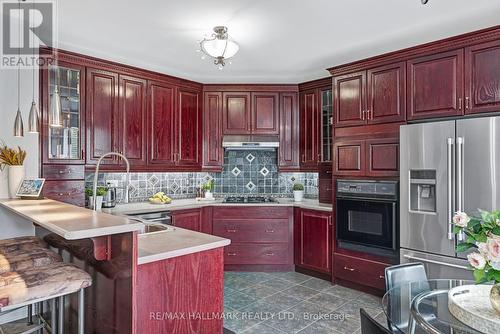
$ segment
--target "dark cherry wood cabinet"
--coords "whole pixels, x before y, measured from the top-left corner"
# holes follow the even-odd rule
[[[362,125],[366,123],[366,71],[363,71],[355,73],[339,76],[333,78],[335,126],[349,126]]]
[[[360,176],[365,174],[366,155],[365,151],[366,147],[364,140],[343,140],[341,141],[337,141],[334,145],[334,170],[336,175]]]
[[[333,200],[333,168],[331,163],[320,163],[319,167],[318,180],[318,198],[320,203],[324,203],[331,204]]]
[[[119,124],[119,118],[118,108],[119,104],[118,91],[119,85],[117,73],[100,69],[87,68],[86,73],[86,86],[87,90],[86,97],[86,117],[87,139],[87,153],[86,164],[95,164],[102,155],[109,152],[116,152],[120,151],[120,147],[118,130]],[[103,164],[117,164],[118,160],[114,157],[108,157],[103,160]]]
[[[395,122],[406,120],[406,70],[404,62],[399,62],[349,74],[334,77],[333,81],[334,91],[334,103],[335,127]]]
[[[335,253],[334,257],[333,266],[334,276],[336,280],[340,280],[350,282],[380,290],[385,290],[385,268],[391,265],[385,263],[362,258]]]
[[[332,257],[333,253],[332,248],[332,214],[328,212],[305,209],[295,209],[294,233],[295,245],[295,265],[305,269],[331,275]]]
[[[172,222],[173,226],[174,226],[194,231],[198,232],[202,231],[202,209],[188,209],[186,210],[178,210],[172,211]]]
[[[318,93],[317,89],[313,89],[306,91],[300,92],[300,163],[301,169],[317,169],[317,165],[319,158],[319,121],[318,98]]]
[[[366,140],[366,151],[367,157],[366,176],[399,176],[399,138],[380,138],[378,139],[370,139]]]
[[[120,152],[125,155],[132,165],[145,165],[147,162],[147,147],[146,124],[147,113],[146,98],[146,94],[147,84],[146,80],[129,76],[119,75],[119,111],[118,115],[119,127],[119,142]]]
[[[201,96],[200,92],[191,89],[179,88],[177,95],[177,131],[176,135],[177,143],[177,166],[186,167],[192,166],[197,167],[201,167],[202,138],[202,121]]]
[[[335,143],[334,148],[335,159],[334,170],[335,175],[344,176],[399,176],[399,139],[395,137],[381,138],[376,137],[365,139],[358,138],[356,139],[341,139]]]
[[[213,207],[213,235],[231,239],[231,244],[224,249],[225,270],[291,270],[293,266],[293,208],[289,207],[269,206],[253,206],[249,207],[244,206],[240,207]]]
[[[85,206],[85,184],[84,180],[46,180],[42,192],[42,196],[59,201],[71,204],[82,207]]]
[[[297,93],[280,93],[280,131],[279,129],[280,136],[280,143],[278,161],[280,171],[294,171],[300,169],[299,156],[299,113]]]
[[[148,164],[152,166],[158,165],[168,167],[175,166],[176,138],[176,113],[175,104],[176,90],[175,86],[162,82],[150,81],[148,84],[148,141],[149,145],[148,154]]]
[[[406,118],[406,70],[404,61],[371,69],[367,71],[367,93],[366,118],[368,124],[395,122],[404,121]]]
[[[239,135],[251,133],[251,115],[250,111],[251,97],[249,92],[223,92],[223,134],[234,134]]]
[[[256,134],[270,134],[279,135],[279,118],[280,114],[279,109],[279,93],[271,92],[253,92],[251,95],[251,133]]]
[[[427,118],[463,115],[463,71],[464,53],[463,49],[455,50],[412,59],[407,62],[408,90],[408,117],[410,120]]]
[[[465,114],[473,114],[487,112],[496,112],[500,110],[500,41],[485,43],[467,47],[465,51]]]
[[[222,147],[222,92],[204,92],[203,113],[203,170],[210,170],[221,171],[224,157],[224,151]]]

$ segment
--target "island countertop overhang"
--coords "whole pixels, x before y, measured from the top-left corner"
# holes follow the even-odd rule
[[[94,238],[116,234],[132,232],[138,231],[142,228],[143,224],[129,219],[125,217],[98,212],[57,201],[49,199],[35,199],[31,200],[23,199],[0,199],[0,206],[48,230],[68,240],[74,240],[88,238]]]

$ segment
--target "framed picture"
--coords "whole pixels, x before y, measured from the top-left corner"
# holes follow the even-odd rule
[[[36,198],[40,197],[40,196],[45,180],[44,178],[25,178],[21,183],[21,184],[16,194],[16,196],[23,198],[23,197]]]

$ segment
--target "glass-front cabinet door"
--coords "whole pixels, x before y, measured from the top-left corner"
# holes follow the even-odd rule
[[[82,85],[84,74],[84,68],[73,65],[67,65],[63,63],[59,63],[48,67],[43,73],[44,94],[43,99],[43,115],[44,133],[45,137],[44,144],[43,160],[47,163],[84,163],[84,149],[83,145],[84,131],[84,113],[82,93],[85,91]]]
[[[332,161],[332,144],[333,136],[332,132],[333,128],[333,111],[332,88],[326,89],[320,89],[320,100],[321,104],[320,108],[321,118],[321,162],[328,162]]]

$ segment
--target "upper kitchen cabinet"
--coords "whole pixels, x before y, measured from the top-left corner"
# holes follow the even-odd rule
[[[179,88],[177,95],[177,125],[178,129],[177,136],[177,151],[176,160],[177,166],[184,167],[201,167],[202,126],[201,92],[196,90],[185,88]]]
[[[118,99],[118,86],[119,88],[118,74],[113,72],[92,68],[87,68],[86,82],[87,94],[86,92],[87,144],[87,164],[95,164],[100,157],[106,153],[111,152],[120,152],[118,129],[119,122],[118,115],[119,115],[118,108],[119,104]],[[108,157],[103,160],[103,164],[117,164],[118,160],[114,157]]]
[[[42,119],[43,123],[41,141],[42,139],[42,159],[43,163],[57,164],[83,164],[85,160],[84,152],[85,134],[85,117],[84,113],[85,107],[85,67],[59,61],[56,65],[41,71],[42,81],[41,95]],[[59,94],[61,106],[61,112],[58,119],[54,119],[49,112],[53,102],[53,98],[56,88]]]
[[[408,108],[408,116],[409,120],[462,115],[463,113],[463,71],[464,49],[455,50],[412,59],[407,62],[408,98],[407,104]]]
[[[331,86],[319,89],[320,107],[319,105],[320,117],[320,123],[321,128],[320,139],[321,150],[320,155],[320,162],[331,162],[332,160],[333,129],[333,102],[332,91]]]
[[[168,167],[175,165],[176,141],[175,113],[176,113],[175,105],[176,87],[170,84],[162,82],[154,82],[150,81],[148,85],[148,133],[149,139],[148,164],[152,166],[157,165]]]
[[[251,133],[256,134],[266,134],[275,135],[279,134],[279,93],[269,92],[256,92],[251,94]]]
[[[367,123],[372,124],[404,121],[406,118],[406,71],[404,62],[374,68],[367,71],[367,98],[366,115]]]
[[[203,170],[212,170],[221,171],[223,163],[224,153],[222,146],[222,92],[204,92],[203,113]]]
[[[361,125],[366,123],[366,115],[365,111],[366,99],[366,71],[363,71],[355,73],[334,77],[333,81],[334,97],[335,126],[348,126]]]
[[[295,170],[300,169],[299,158],[299,113],[297,93],[293,92],[288,93],[280,93],[280,115],[279,119],[280,125],[280,129],[279,164],[280,171]]]
[[[119,75],[119,113],[118,117],[119,123],[119,142],[120,152],[127,157],[131,165],[145,165],[147,161],[146,153],[147,149],[146,122],[147,113],[146,102],[146,89],[147,87],[146,80],[129,76]]]
[[[223,92],[223,134],[234,134],[239,135],[246,134],[250,134],[251,130],[251,120],[250,109],[251,97],[249,92]]]
[[[500,41],[481,44],[469,47],[465,49],[465,114],[472,114],[486,112],[495,112],[500,110]]]
[[[301,169],[310,169],[308,168],[316,169],[319,158],[319,123],[318,100],[317,89],[300,92],[300,161]]]
[[[336,127],[395,122],[404,121],[406,118],[406,71],[404,61],[392,64],[378,67],[345,75],[337,76],[333,78],[334,94],[334,103],[335,125]]]

